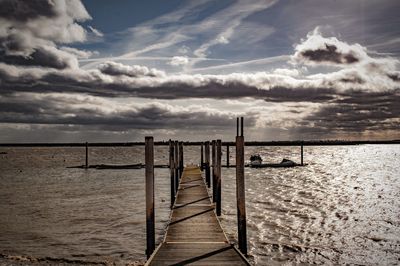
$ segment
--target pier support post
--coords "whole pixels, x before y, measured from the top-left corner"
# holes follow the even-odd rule
[[[229,153],[229,145],[227,145],[226,148],[226,165],[229,169],[230,166],[229,161],[230,156]]]
[[[200,168],[202,172],[203,170],[204,165],[203,150],[203,142],[201,142],[200,153],[201,153]]]
[[[216,214],[217,216],[221,216],[221,197],[222,199],[221,192],[221,177],[222,179],[221,172],[221,159],[222,155],[221,144],[221,140],[217,140],[216,145],[217,145],[216,150]]]
[[[146,197],[146,238],[147,242],[146,251],[147,258],[149,258],[153,252],[155,248],[155,222],[154,199],[154,142],[153,137],[145,137],[145,171],[146,181],[145,185]]]
[[[212,140],[212,188],[213,194],[212,192],[213,198],[213,202],[216,202],[216,141],[214,140]]]
[[[205,143],[205,166],[206,178],[206,182],[209,189],[210,187],[210,154],[210,143],[211,142],[207,141]]]
[[[174,144],[174,156],[175,180],[175,194],[177,193],[179,185],[179,156],[178,141],[175,141]]]
[[[303,166],[303,140],[301,143],[301,166]]]
[[[85,151],[86,156],[85,157],[85,168],[87,169],[89,167],[88,162],[88,142],[86,142],[85,147],[86,148]]]
[[[179,160],[180,174],[179,178],[181,178],[183,171],[184,167],[184,163],[183,148],[183,142],[179,142]]]
[[[175,201],[175,171],[174,166],[175,168],[174,155],[174,144],[170,139],[169,142],[169,161],[170,179],[170,199],[171,201],[170,206],[171,210]]]
[[[237,208],[238,232],[238,238],[239,250],[245,255],[247,255],[247,236],[246,219],[245,196],[245,187],[244,164],[244,148],[243,125],[243,118],[241,118],[241,136],[236,136],[236,186]],[[239,124],[239,119],[237,121]],[[239,126],[236,127],[239,128]]]

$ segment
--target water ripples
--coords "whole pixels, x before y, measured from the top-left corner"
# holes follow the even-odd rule
[[[305,167],[278,169],[246,169],[246,200],[250,259],[257,265],[308,264],[377,264],[394,265],[400,263],[400,178],[397,169],[400,164],[399,145],[364,145],[360,146],[305,147]],[[84,161],[84,148],[7,148],[8,154],[0,156],[0,222],[0,253],[94,261],[128,262],[134,260],[144,260],[145,235],[144,170],[100,170],[67,169],[66,166],[81,165]],[[231,240],[236,242],[236,207],[235,168],[224,168],[222,172],[222,224]],[[169,218],[169,169],[156,169],[156,224],[157,242],[161,241]],[[104,148],[90,148],[90,164],[113,163],[138,163],[144,161],[142,147]],[[261,154],[267,162],[280,162],[283,157],[299,162],[299,147],[246,147],[246,158],[255,153]],[[199,147],[185,147],[185,162],[199,163]],[[167,164],[167,147],[155,147],[156,164]],[[231,165],[235,155],[231,148]],[[223,165],[227,158],[223,155]]]

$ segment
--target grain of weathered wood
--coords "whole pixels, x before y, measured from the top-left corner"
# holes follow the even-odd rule
[[[214,205],[211,201],[206,185],[201,175],[200,167],[194,166],[189,166],[184,169],[177,194],[175,203],[172,210],[170,223],[165,237],[163,241],[149,260],[145,265],[184,265],[188,264],[192,265],[249,265],[247,261],[240,254],[228,241],[222,228],[221,227],[215,214]]]

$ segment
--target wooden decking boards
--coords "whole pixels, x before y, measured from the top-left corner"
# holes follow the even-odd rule
[[[199,167],[195,166],[187,166],[184,170],[181,178],[178,191],[171,215],[171,219],[164,240],[154,252],[145,265],[184,265],[188,264],[199,265],[249,265],[248,261],[229,242],[216,216],[212,202],[209,195]]]

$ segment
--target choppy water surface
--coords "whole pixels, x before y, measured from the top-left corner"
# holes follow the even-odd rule
[[[246,188],[249,244],[250,259],[257,265],[306,264],[367,264],[394,265],[400,262],[400,145],[363,145],[361,146],[305,147],[305,167],[272,169],[246,169]],[[84,148],[2,148],[0,158],[0,253],[7,254],[125,263],[145,259],[145,227],[144,170],[120,170],[70,169],[65,167],[84,163]],[[235,168],[222,170],[223,192],[223,211],[222,224],[232,242],[236,240]],[[143,147],[112,148],[90,148],[90,164],[109,163],[130,164],[144,162]],[[160,241],[169,217],[169,182],[168,169],[156,169],[156,230]],[[246,159],[253,153],[260,153],[266,162],[279,162],[283,157],[299,161],[299,147],[246,147]],[[185,162],[199,163],[199,147],[185,147]],[[167,163],[167,147],[155,147],[156,164]],[[231,163],[234,163],[234,154],[231,146]],[[223,163],[227,159],[223,153]]]

